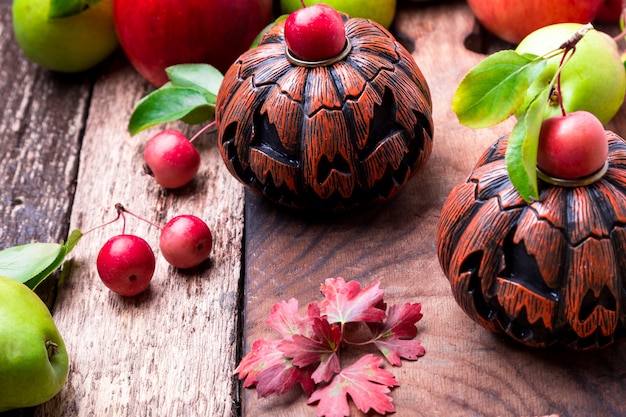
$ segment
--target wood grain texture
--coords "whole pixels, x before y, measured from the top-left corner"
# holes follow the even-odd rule
[[[192,416],[204,415],[227,416],[236,414],[233,371],[236,362],[239,287],[243,233],[243,189],[223,168],[213,135],[205,135],[196,142],[202,158],[200,172],[190,185],[175,191],[165,191],[143,172],[142,147],[155,128],[132,138],[125,130],[132,108],[148,87],[124,60],[118,60],[96,81],[81,151],[76,191],[70,222],[71,227],[85,231],[115,218],[114,204],[120,202],[131,212],[161,225],[177,214],[191,213],[205,220],[214,233],[214,249],[208,262],[191,270],[182,271],[169,267],[158,251],[158,229],[132,217],[126,216],[125,232],[142,236],[155,250],[157,257],[155,276],[147,292],[132,298],[119,297],[103,286],[96,273],[95,260],[100,247],[109,237],[122,232],[122,221],[86,234],[72,253],[72,267],[69,278],[62,284],[54,318],[66,341],[71,359],[70,378],[60,394],[37,410],[37,416],[76,416],[99,415],[136,416],[161,415]]]
[[[26,59],[15,41],[11,19],[11,1],[3,0],[0,5],[0,161],[0,249],[33,242],[63,242],[67,236],[75,186],[80,148],[90,101],[92,87],[97,70],[70,76],[54,73],[40,67]],[[54,273],[51,278],[37,288],[37,292],[49,308],[54,307],[59,273]]]
[[[0,248],[37,241],[61,242],[65,239],[72,200],[82,133],[88,108],[93,74],[70,77],[54,74],[39,67],[25,58],[15,41],[11,21],[11,3],[3,0],[0,4],[0,98],[0,177],[2,181],[0,195]]]
[[[325,278],[341,276],[367,284],[380,279],[388,303],[422,302],[424,317],[418,324],[418,337],[426,349],[425,357],[391,370],[402,385],[391,392],[399,416],[527,416],[555,414],[565,417],[626,415],[623,399],[626,373],[626,347],[621,343],[596,352],[578,353],[560,349],[532,350],[503,340],[474,323],[455,302],[436,256],[436,232],[441,208],[448,193],[467,176],[483,151],[511,128],[512,122],[478,132],[459,125],[450,109],[450,99],[462,76],[485,56],[463,48],[466,36],[474,30],[474,20],[463,0],[400,6],[397,27],[416,45],[413,54],[429,84],[433,96],[434,148],[428,163],[394,199],[383,204],[333,216],[309,216],[274,205],[258,195],[244,191],[224,168],[213,136],[207,134],[197,142],[203,163],[195,182],[178,191],[164,191],[142,172],[141,149],[151,131],[131,138],[125,128],[133,105],[149,88],[119,53],[96,71],[76,77],[62,77],[36,67],[21,55],[11,36],[9,0],[0,0],[0,142],[2,194],[0,209],[0,242],[2,246],[35,240],[62,241],[71,228],[89,229],[113,218],[117,201],[149,220],[162,223],[174,215],[189,212],[204,218],[215,233],[215,246],[209,262],[191,271],[178,271],[168,266],[158,254],[158,229],[129,217],[125,230],[143,236],[157,251],[157,270],[149,291],[130,300],[115,296],[101,284],[95,270],[96,253],[107,238],[121,231],[121,222],[85,235],[72,254],[71,273],[61,287],[54,315],[71,354],[70,379],[59,395],[41,407],[2,414],[7,416],[188,416],[313,417],[314,410],[296,390],[282,397],[259,399],[253,390],[240,391],[233,375],[242,336],[244,354],[256,338],[274,336],[264,323],[273,303],[296,296],[303,304],[320,298],[319,287]],[[607,127],[618,132],[626,132],[626,110],[622,110]]]
[[[356,279],[365,284],[380,279],[389,303],[421,302],[424,318],[418,323],[419,337],[427,354],[416,362],[404,362],[403,367],[391,369],[402,386],[391,392],[399,416],[524,416],[558,414],[562,417],[601,415],[620,416],[626,412],[623,402],[626,348],[622,343],[597,352],[582,354],[560,349],[532,350],[506,341],[477,325],[454,302],[449,285],[436,259],[436,227],[444,199],[455,185],[465,179],[484,150],[512,128],[512,120],[493,128],[475,131],[459,125],[449,103],[459,81],[484,55],[468,51],[463,45],[466,37],[474,30],[474,19],[463,1],[449,1],[441,4],[404,6],[398,13],[398,28],[415,42],[414,57],[424,73],[433,94],[435,130],[433,153],[424,170],[413,178],[396,198],[388,203],[332,218],[308,218],[295,212],[277,208],[259,197],[250,194],[246,208],[245,353],[256,338],[275,336],[263,323],[271,307],[278,300],[296,297],[304,304],[320,298],[319,285],[328,277],[342,276],[346,279]],[[260,399],[252,389],[243,392],[243,416],[314,416],[314,407],[306,405],[306,398],[296,390],[287,396]],[[623,127],[623,117],[620,113],[613,123]],[[364,415],[353,409],[353,415]]]

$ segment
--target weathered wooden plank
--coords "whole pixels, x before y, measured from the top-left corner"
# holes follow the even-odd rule
[[[0,179],[2,183],[0,194],[0,248],[34,241],[61,242],[66,237],[77,169],[81,137],[88,108],[93,74],[82,74],[78,76],[66,76],[52,73],[39,67],[25,58],[14,39],[11,18],[11,1],[1,1],[0,6],[0,113]]]
[[[61,287],[54,318],[66,341],[71,359],[70,379],[59,395],[38,409],[37,416],[138,416],[161,415],[192,416],[204,415],[227,416],[236,413],[233,372],[238,344],[237,329],[239,313],[238,308],[243,232],[243,189],[226,172],[215,144],[215,138],[207,135],[196,142],[202,157],[200,172],[191,184],[177,191],[165,191],[143,172],[142,150],[147,139],[157,128],[131,138],[125,129],[133,106],[149,87],[122,58],[118,57],[95,84],[81,152],[75,198],[70,221],[71,227],[85,231],[115,217],[114,203],[122,203],[129,211],[161,225],[177,214],[191,213],[203,218],[214,232],[214,248],[209,261],[194,270],[182,271],[169,267],[158,251],[159,229],[128,216],[125,231],[142,236],[155,250],[157,257],[156,272],[148,291],[136,297],[124,298],[111,293],[99,280],[96,270],[96,256],[102,244],[109,238],[123,230],[121,222],[93,231],[82,238],[72,255],[73,265],[70,275]]]
[[[0,248],[34,242],[63,242],[67,237],[80,149],[94,76],[97,70],[79,75],[65,75],[53,73],[40,67],[26,59],[15,41],[11,18],[11,0],[1,0],[0,5],[0,113],[0,184]],[[57,273],[52,280],[38,288],[37,292],[52,309],[55,299]],[[35,409],[12,410],[1,414],[8,417],[33,415]]]
[[[47,416],[238,415],[238,393],[232,375],[237,358],[243,216],[243,189],[224,171],[211,135],[198,141],[204,161],[199,177],[187,189],[166,193],[142,174],[140,153],[148,133],[130,139],[124,129],[132,106],[148,87],[118,54],[98,79],[90,105],[91,73],[72,78],[52,74],[27,62],[12,42],[9,0],[0,0],[0,100],[3,116],[0,122],[0,176],[3,180],[0,231],[1,246],[34,240],[63,241],[69,228],[87,229],[113,218],[116,201],[150,220],[162,223],[175,214],[189,211],[205,219],[215,232],[215,249],[208,264],[191,271],[176,271],[159,258],[154,281],[148,293],[128,300],[115,296],[101,285],[95,271],[95,257],[102,242],[121,230],[121,223],[86,235],[72,254],[73,268],[62,289],[54,316],[73,356],[70,380],[58,397],[32,411]],[[562,416],[626,414],[622,400],[626,353],[623,343],[598,352],[534,351],[507,343],[469,321],[454,302],[438,264],[434,244],[439,211],[449,190],[466,176],[480,152],[511,126],[475,131],[459,126],[448,105],[460,77],[483,56],[462,49],[464,37],[471,31],[474,21],[462,1],[451,1],[444,5],[406,6],[399,14],[398,27],[417,43],[414,54],[433,90],[436,131],[434,152],[425,170],[413,179],[398,198],[386,204],[331,218],[309,218],[277,207],[256,196],[248,195],[245,264],[245,350],[256,338],[273,336],[263,323],[273,303],[295,296],[304,304],[319,297],[319,285],[326,277],[341,276],[367,283],[381,279],[388,302],[422,301],[425,317],[419,324],[420,338],[428,352],[422,359],[392,370],[402,385],[392,393],[399,415],[525,416],[558,413]],[[258,399],[253,391],[243,392],[243,414],[247,416],[307,416],[315,414],[296,391],[282,398]],[[129,217],[126,230],[143,235],[156,249],[159,231]],[[626,127],[626,111],[622,111],[609,126],[619,132]]]
[[[558,349],[531,350],[504,341],[472,322],[452,299],[448,283],[439,266],[435,246],[437,222],[444,199],[455,184],[465,179],[480,154],[494,141],[513,127],[511,121],[490,129],[476,131],[460,126],[450,108],[450,100],[462,76],[485,56],[464,49],[463,42],[474,26],[474,19],[463,1],[424,6],[407,6],[398,13],[398,28],[415,41],[414,56],[428,80],[434,99],[435,141],[432,156],[425,169],[414,178],[396,199],[386,204],[331,218],[306,218],[301,214],[277,207],[256,196],[250,196],[246,208],[246,255],[244,353],[248,352],[254,339],[276,336],[264,324],[272,304],[282,299],[297,297],[302,305],[319,298],[319,285],[325,278],[340,276],[367,284],[380,279],[389,303],[422,302],[424,315],[418,337],[426,348],[427,354],[417,362],[407,362],[400,368],[391,369],[402,386],[391,392],[399,416],[526,416],[558,413],[562,416],[587,415],[624,415],[626,407],[622,402],[626,349],[623,343],[598,352],[576,353]],[[283,397],[259,399],[253,390],[245,390],[243,394],[243,416],[312,416],[316,412],[296,390]],[[622,111],[610,125],[614,128],[625,127]]]

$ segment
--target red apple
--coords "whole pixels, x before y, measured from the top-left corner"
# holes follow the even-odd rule
[[[604,0],[602,4],[596,17],[597,20],[603,22],[618,22],[621,16],[624,4],[622,0]]]
[[[581,1],[561,0],[467,0],[468,4],[478,20],[489,31],[505,41],[516,44],[533,31],[542,27],[557,23],[569,22],[574,23],[587,23],[593,21],[605,0],[587,0]]]
[[[170,0],[114,0],[113,8],[116,31],[123,50],[131,63],[139,73],[155,86],[159,87],[168,81],[165,70],[169,66],[185,63],[209,63],[224,73],[239,56],[248,49],[259,32],[272,21],[272,0],[186,0],[182,1]]]
[[[542,124],[539,138],[537,158],[537,166],[545,173],[553,177],[569,180],[585,177],[594,173],[603,167],[608,155],[608,143],[603,125],[593,114],[585,111],[576,111],[563,116],[554,116],[544,120]]]

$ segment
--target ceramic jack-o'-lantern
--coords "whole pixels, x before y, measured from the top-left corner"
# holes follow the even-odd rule
[[[261,39],[258,46],[244,53],[227,71],[217,98],[216,115],[219,148],[228,170],[243,184],[279,204],[291,207],[339,211],[386,200],[397,194],[411,177],[422,168],[431,154],[433,131],[431,95],[425,79],[410,53],[383,27],[369,20],[344,17],[346,40],[344,51],[331,59],[311,62],[294,57],[286,46],[283,21],[276,24]]]
[[[460,306],[472,319],[489,330],[506,335],[528,346],[543,347],[559,344],[578,350],[600,348],[626,336],[626,142],[616,134],[606,131],[610,152],[605,167],[584,181],[560,181],[546,177],[539,181],[539,198],[533,202],[524,201],[511,183],[504,160],[508,137],[502,138],[484,153],[467,179],[452,190],[443,206],[438,231],[438,254],[441,266],[450,282],[453,295]]]

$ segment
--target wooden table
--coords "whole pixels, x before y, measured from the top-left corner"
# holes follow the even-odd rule
[[[61,393],[41,407],[4,413],[9,416],[312,416],[316,413],[300,392],[259,400],[253,390],[242,390],[232,370],[255,339],[273,335],[263,323],[273,303],[296,296],[302,305],[319,298],[319,286],[327,277],[343,277],[367,284],[380,279],[388,303],[422,302],[424,317],[418,324],[426,356],[392,370],[401,385],[391,392],[399,416],[527,416],[557,414],[564,416],[626,416],[626,345],[618,344],[596,352],[577,353],[560,349],[532,350],[507,342],[476,325],[457,306],[438,263],[435,244],[436,227],[442,203],[453,186],[464,179],[483,150],[512,127],[511,122],[477,132],[459,125],[450,108],[451,97],[462,76],[486,55],[466,50],[464,40],[474,30],[475,22],[463,0],[431,5],[401,5],[397,17],[396,28],[415,42],[414,56],[428,80],[434,100],[435,148],[426,168],[412,179],[400,195],[388,203],[343,215],[312,218],[274,205],[247,191],[225,171],[212,134],[197,142],[204,163],[194,183],[178,191],[164,191],[143,173],[141,151],[152,130],[131,138],[125,128],[133,106],[150,88],[119,51],[96,70],[76,76],[55,75],[25,60],[12,36],[9,0],[0,0],[0,132],[1,178],[0,247],[36,241],[62,242],[72,228],[86,230],[115,217],[114,203],[120,202],[132,211],[160,224],[176,214],[192,213],[205,219],[214,232],[215,246],[209,264],[185,273],[170,267],[158,256],[154,280],[146,294],[127,299],[115,295],[102,286],[95,269],[95,256],[105,240],[121,231],[121,223],[85,235],[72,254],[70,277],[60,284],[52,312],[71,354],[70,378]],[[155,228],[130,218],[126,230],[141,235],[156,249],[159,234]],[[608,125],[618,133],[626,130],[625,110]],[[48,292],[42,295],[52,307],[53,298]],[[198,127],[184,129],[192,134]]]

